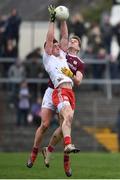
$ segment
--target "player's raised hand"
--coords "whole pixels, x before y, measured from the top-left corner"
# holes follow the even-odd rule
[[[67,76],[71,78],[73,78],[73,74],[71,70],[65,67],[63,67],[62,69],[61,67],[61,72]]]
[[[48,8],[49,13],[50,17],[50,21],[53,22],[55,21],[56,17],[55,6],[51,5],[49,5]]]

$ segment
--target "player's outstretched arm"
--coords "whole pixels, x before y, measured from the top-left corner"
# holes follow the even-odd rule
[[[49,7],[48,5],[49,17],[50,15],[50,20],[48,28],[47,36],[46,37],[46,41],[45,50],[47,54],[51,55],[52,54],[52,50],[54,35],[54,22],[56,17],[55,16],[56,12],[55,11],[55,7],[51,5]]]
[[[60,40],[61,49],[66,52],[68,48],[68,29],[67,24],[65,20],[62,20],[61,23],[60,27],[61,41]]]

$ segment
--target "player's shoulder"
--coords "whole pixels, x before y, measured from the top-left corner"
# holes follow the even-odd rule
[[[71,59],[77,61],[79,63],[84,64],[84,62],[79,56],[75,56],[70,54],[66,55],[68,56],[67,59]]]
[[[79,57],[77,56],[78,61],[80,61],[80,63],[84,64],[84,62],[81,57]]]
[[[66,55],[67,53],[61,49],[60,50],[60,55],[66,57]]]

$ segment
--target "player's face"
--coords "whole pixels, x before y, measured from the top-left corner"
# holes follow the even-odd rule
[[[53,55],[58,56],[59,56],[60,52],[60,47],[59,43],[55,43],[54,42],[52,51]]]
[[[69,40],[68,48],[73,48],[78,51],[80,50],[79,43],[80,42],[76,39],[72,38]]]

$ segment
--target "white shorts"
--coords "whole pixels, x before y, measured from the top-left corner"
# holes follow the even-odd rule
[[[45,108],[47,108],[52,110],[53,111],[57,110],[56,109],[54,105],[53,106],[52,98],[52,94],[54,89],[53,89],[49,87],[48,87],[45,92],[44,97],[43,95],[42,106],[40,107]]]

